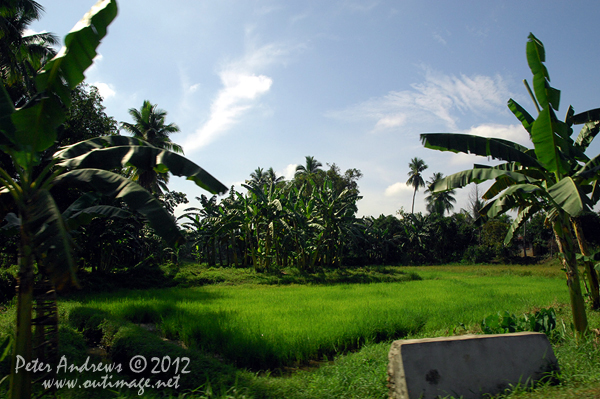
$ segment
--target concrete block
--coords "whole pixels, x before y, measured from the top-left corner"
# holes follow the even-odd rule
[[[423,339],[402,340],[394,341],[389,354],[388,375],[389,399],[428,399],[449,396],[472,398],[481,398],[485,394],[494,395],[503,392],[512,385],[523,384],[530,385],[544,377],[550,372],[558,370],[558,364],[552,348],[546,336],[541,333],[524,332],[520,333],[493,335],[469,335]]]

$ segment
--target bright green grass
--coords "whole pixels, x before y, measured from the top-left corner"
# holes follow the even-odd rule
[[[188,346],[218,355],[240,366],[255,369],[269,369],[296,364],[355,349],[366,343],[392,339],[423,331],[436,331],[455,327],[461,323],[468,325],[479,322],[485,316],[498,311],[520,312],[568,300],[564,280],[549,278],[508,275],[491,277],[472,275],[467,277],[392,283],[322,286],[215,286],[187,289],[163,289],[99,295],[85,302],[85,306],[107,312],[115,317],[138,323],[156,323],[166,338],[182,341]]]

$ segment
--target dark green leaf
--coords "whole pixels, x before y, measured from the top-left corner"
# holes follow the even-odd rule
[[[426,148],[434,149],[442,151],[450,151],[456,153],[463,152],[461,153],[472,154],[493,158],[510,162],[517,162],[525,166],[539,167],[540,166],[536,159],[530,155],[526,154],[527,148],[516,143],[506,140],[494,138],[489,138],[464,134],[442,133],[426,133],[421,135],[421,141]]]
[[[538,197],[546,195],[544,189],[532,184],[519,184],[511,186],[503,191],[496,199],[487,203],[482,209],[480,213],[486,215],[491,218],[495,217],[517,207],[527,205],[533,205],[539,203]]]
[[[15,137],[16,130],[11,118],[15,111],[13,103],[5,89],[4,85],[0,85],[0,145],[5,145],[12,144],[16,142]]]
[[[56,57],[46,63],[43,70],[36,76],[36,85],[39,92],[44,94],[35,97],[24,107],[12,114],[12,121],[16,128],[15,140],[18,144],[36,152],[42,151],[53,145],[57,137],[56,128],[65,120],[66,110],[70,104],[70,91],[84,80],[83,72],[92,64],[93,59],[96,55],[96,49],[106,32],[106,27],[114,18],[118,10],[115,1],[105,0],[96,4],[65,38],[65,46]]]
[[[105,169],[110,170],[119,167],[130,165],[142,169],[151,170],[157,167],[162,170],[167,170],[177,176],[184,176],[209,192],[223,194],[229,189],[203,169],[179,154],[149,146],[118,146],[94,150],[74,158],[64,160],[59,165],[70,169],[91,168]],[[64,153],[58,156],[63,157]]]
[[[26,209],[26,216],[23,217],[26,231],[30,231],[33,236],[33,249],[41,271],[50,278],[54,285],[59,289],[65,288],[73,284],[77,285],[75,274],[75,265],[72,255],[72,242],[61,214],[51,194],[46,190],[38,190]]]
[[[572,119],[573,124],[581,124],[585,123],[590,122],[600,121],[600,108],[596,108],[598,109],[594,109],[590,110],[574,115]]]
[[[522,107],[512,99],[509,99],[508,104],[509,108],[512,112],[521,122],[524,128],[531,134],[531,128],[534,121],[534,118]]]
[[[436,183],[433,188],[434,192],[446,191],[452,189],[464,187],[469,184],[474,183],[478,184],[488,180],[502,178],[507,178],[513,182],[530,182],[530,179],[522,174],[494,168],[475,168],[470,170],[466,170],[446,177]]]
[[[508,245],[511,241],[513,237],[515,231],[516,231],[532,216],[540,209],[538,205],[531,205],[526,207],[519,212],[510,227],[504,240],[504,245]]]
[[[543,62],[545,62],[545,50],[542,42],[537,39],[531,32],[528,37],[528,41],[526,47],[526,51],[528,64],[533,74],[541,74],[546,77],[548,77],[548,74]]]
[[[183,238],[172,216],[163,208],[162,204],[149,193],[140,186],[127,178],[111,172],[99,169],[80,169],[64,173],[56,178],[56,185],[67,185],[70,187],[80,188],[97,192],[112,198],[120,198],[131,208],[142,214],[148,221],[157,234],[171,244],[182,242]]]
[[[576,218],[584,211],[588,210],[591,204],[587,196],[581,192],[577,185],[570,176],[561,180],[547,189],[548,193],[557,205],[571,216]]]
[[[110,136],[98,137],[76,143],[70,146],[64,147],[60,149],[54,154],[54,158],[59,159],[67,159],[74,158],[87,153],[93,150],[117,146],[125,146],[129,145],[134,146],[152,146],[141,139],[127,136],[114,135]]]
[[[106,205],[97,205],[83,209],[69,217],[66,221],[69,230],[75,230],[83,225],[89,224],[94,217],[121,218],[126,218],[132,215],[131,213],[123,209],[117,207]]]
[[[534,144],[536,156],[539,162],[551,173],[559,172],[564,174],[566,172],[557,149],[559,139],[555,134],[552,127],[552,121],[550,111],[548,108],[544,108],[540,113],[538,117],[533,124],[531,137]]]

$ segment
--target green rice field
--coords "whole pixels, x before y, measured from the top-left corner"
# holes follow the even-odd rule
[[[125,364],[133,355],[190,357],[192,373],[182,376],[182,390],[175,392],[147,390],[142,396],[151,398],[248,399],[387,398],[386,366],[390,342],[395,339],[439,336],[481,332],[480,324],[485,316],[506,311],[517,314],[552,306],[557,310],[565,335],[570,337],[568,299],[563,273],[556,264],[531,266],[489,266],[383,267],[353,271],[351,276],[338,273],[319,276],[284,276],[278,285],[275,277],[254,276],[253,272],[227,269],[194,269],[194,276],[205,281],[208,273],[220,282],[213,284],[180,288],[118,291],[98,294],[80,293],[60,300],[61,352],[80,364],[96,346],[107,350],[105,361]],[[560,386],[509,393],[511,397],[536,398],[593,398],[600,390],[600,350],[594,340],[582,345],[568,338],[553,343],[564,376]],[[57,395],[61,398],[139,398],[137,390],[62,390]],[[0,316],[0,335],[9,331],[14,320],[13,303]],[[600,314],[589,312],[591,329],[600,327]],[[349,279],[384,282],[348,284]],[[303,284],[294,283],[297,277]]]
[[[450,276],[398,283],[351,284],[321,286],[307,285],[267,286],[261,285],[239,286],[212,286],[182,289],[170,289],[135,291],[97,296],[81,302],[85,307],[100,310],[116,317],[140,324],[154,324],[167,339],[183,342],[185,346],[222,356],[238,366],[259,370],[295,365],[356,349],[366,343],[395,339],[425,331],[436,331],[479,322],[484,316],[500,311],[521,312],[567,300],[567,291],[561,279],[535,276],[524,277],[512,274],[500,276]]]

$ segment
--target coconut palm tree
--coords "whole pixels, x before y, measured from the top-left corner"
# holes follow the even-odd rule
[[[408,173],[409,178],[406,184],[412,186],[414,190],[411,211],[411,213],[414,213],[414,204],[416,193],[418,189],[425,186],[425,182],[420,174],[429,167],[422,159],[416,157],[411,160],[409,164],[410,171]]]
[[[264,172],[264,168],[258,167],[250,174],[251,179],[246,181],[247,184],[253,187],[257,187],[260,188],[265,185],[268,181],[268,176],[266,172]]]
[[[133,135],[133,137],[143,140],[155,147],[177,153],[183,154],[183,150],[181,146],[171,141],[169,136],[180,131],[179,127],[173,123],[167,124],[165,120],[167,112],[150,103],[150,101],[145,100],[140,110],[133,108],[129,109],[129,113],[134,120],[133,124],[125,122],[121,123],[122,128]],[[169,179],[168,173],[164,172],[157,172],[152,169],[137,169],[132,171],[132,176],[133,180],[137,180],[142,187],[153,192],[161,193],[168,190],[167,186]]]
[[[305,165],[298,165],[295,170],[295,176],[297,177],[301,175],[309,175],[314,174],[321,170],[320,167],[323,167],[322,163],[318,161],[312,156],[305,156]]]
[[[23,104],[35,90],[34,79],[37,71],[51,58],[57,54],[53,46],[59,44],[57,37],[50,33],[39,33],[25,36],[25,31],[30,24],[40,18],[44,8],[38,3],[32,0],[15,0],[13,1],[3,1],[0,5],[0,76],[14,104],[18,106]]]
[[[433,188],[437,183],[443,179],[443,173],[439,172],[435,172],[431,178],[427,183],[427,190],[424,192],[430,194],[425,199],[427,203],[427,211],[430,213],[436,213],[443,216],[446,211],[451,212],[454,208],[453,203],[457,203],[454,197],[455,191],[451,190],[440,192],[434,192]]]
[[[272,167],[270,167],[266,172],[267,179],[267,183],[270,185],[276,185],[284,180],[284,176],[277,176],[276,173]]]

